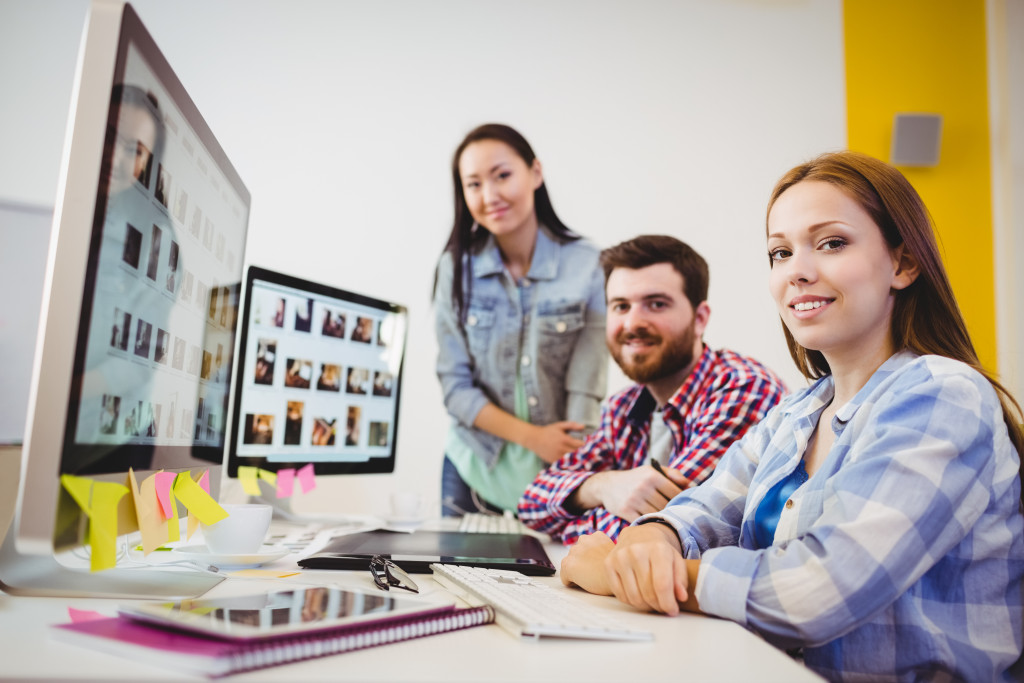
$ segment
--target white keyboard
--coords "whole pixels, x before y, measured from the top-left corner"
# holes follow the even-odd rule
[[[471,512],[463,515],[460,519],[458,531],[466,533],[502,533],[525,534],[534,534],[535,532],[527,527],[515,517],[509,514],[505,515],[490,514],[479,512]]]
[[[487,604],[492,606],[496,613],[496,623],[515,636],[580,638],[589,639],[641,641],[654,639],[651,632],[629,628],[614,618],[613,613],[573,600],[566,594],[570,589],[557,588],[515,571],[451,565],[432,564],[433,576],[440,584],[472,606]]]

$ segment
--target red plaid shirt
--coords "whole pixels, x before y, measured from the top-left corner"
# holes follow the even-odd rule
[[[699,484],[709,476],[728,447],[778,403],[785,393],[785,385],[773,372],[758,362],[728,350],[712,350],[705,347],[698,364],[663,410],[665,421],[672,434],[672,448],[669,465],[683,473],[692,485]],[[528,526],[570,544],[580,536],[601,530],[614,540],[628,522],[599,506],[577,516],[563,507],[571,494],[592,474],[603,471],[632,469],[647,464],[651,414],[656,407],[654,398],[642,385],[636,384],[612,396],[603,404],[599,427],[579,449],[567,454],[541,472],[526,490],[518,505],[519,518]]]

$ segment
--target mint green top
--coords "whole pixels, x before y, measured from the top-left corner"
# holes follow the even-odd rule
[[[452,427],[448,432],[445,452],[457,470],[462,479],[486,501],[503,509],[515,512],[522,494],[545,464],[535,453],[514,442],[505,442],[493,467],[489,469],[482,458],[475,456],[470,446],[460,439],[456,430]],[[529,413],[524,384],[517,372],[514,395],[515,417],[528,421]]]

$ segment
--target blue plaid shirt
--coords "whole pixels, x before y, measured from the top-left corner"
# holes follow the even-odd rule
[[[793,505],[783,509],[773,547],[756,550],[754,515],[767,490],[795,470],[823,410],[834,394],[831,376],[788,398],[724,455],[714,474],[703,485],[681,493],[660,516],[678,529],[685,557],[702,559],[695,594],[703,611],[738,622],[782,648],[802,648],[806,665],[832,680],[1000,680],[1022,650],[1022,577],[1024,573],[1024,519],[1021,514],[1018,455],[1008,438],[998,397],[986,379],[959,361],[901,351],[884,363],[851,402],[839,408],[831,426],[836,435],[834,446],[818,470],[792,497]]]

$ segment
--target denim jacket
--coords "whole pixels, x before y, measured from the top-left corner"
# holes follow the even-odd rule
[[[452,254],[445,252],[440,259],[434,300],[435,324],[439,349],[436,369],[448,413],[454,418],[455,433],[492,467],[506,442],[471,425],[488,402],[514,415],[517,369],[521,374],[529,408],[529,423],[543,425],[564,419],[583,423],[590,432],[598,423],[600,402],[607,388],[607,350],[604,339],[605,307],[603,273],[598,263],[599,249],[584,239],[561,244],[542,226],[538,234],[530,269],[519,288],[505,269],[496,243],[492,236],[472,258],[472,272],[465,324],[461,323],[451,301],[453,275]]]

